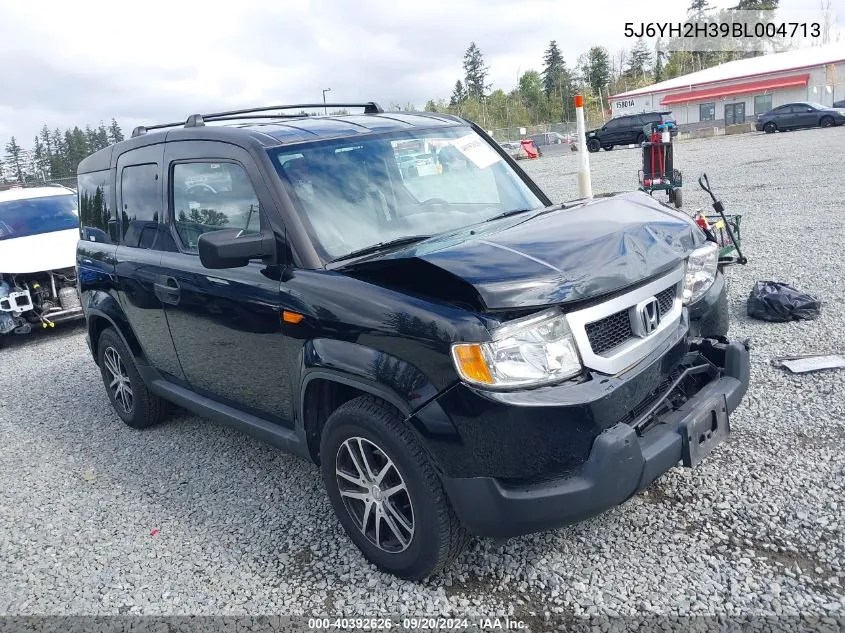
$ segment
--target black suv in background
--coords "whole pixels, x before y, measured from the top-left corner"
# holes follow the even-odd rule
[[[240,429],[318,464],[332,507],[349,537],[376,566],[405,578],[420,579],[439,570],[461,552],[470,534],[504,538],[584,520],[626,500],[680,462],[692,468],[729,434],[729,415],[741,401],[749,383],[749,356],[743,345],[726,341],[725,281],[717,269],[718,249],[690,218],[638,191],[557,205],[475,124],[454,116],[432,113],[386,113],[370,102],[361,114],[313,117],[281,113],[319,107],[306,104],[191,116],[186,122],[136,128],[131,137],[85,158],[78,170],[81,234],[76,261],[88,343],[117,416],[133,428],[147,427],[165,418],[169,402]],[[423,174],[401,169],[408,145],[424,153],[453,153],[449,169]]]
[[[611,150],[617,145],[641,144],[647,139],[646,126],[666,124],[670,127],[670,131],[673,137],[677,134],[677,125],[670,112],[650,112],[616,117],[610,120],[600,128],[588,131],[586,135],[586,142],[589,152],[596,152],[600,149]]]

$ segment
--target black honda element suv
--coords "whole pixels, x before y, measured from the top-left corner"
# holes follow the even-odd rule
[[[240,429],[318,464],[337,519],[368,561],[402,578],[421,579],[441,569],[459,554],[471,535],[505,538],[581,521],[624,502],[676,464],[693,467],[730,434],[729,417],[749,387],[749,355],[744,345],[726,340],[725,280],[717,269],[718,249],[689,217],[637,191],[555,205],[498,144],[470,121],[439,113],[385,113],[376,103],[329,105],[363,109],[362,114],[315,116],[284,114],[316,107],[297,104],[191,116],[184,122],[135,128],[130,138],[90,155],[78,167],[80,230],[77,267],[89,345],[116,413],[130,427],[145,428],[165,418],[170,403]],[[411,153],[436,157],[424,171],[401,170],[401,159]]]

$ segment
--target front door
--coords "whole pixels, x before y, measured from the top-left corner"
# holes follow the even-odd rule
[[[246,151],[228,144],[191,141],[174,141],[167,144],[164,161],[169,167],[167,175],[167,197],[171,229],[179,247],[178,252],[163,254],[161,262],[167,284],[173,287],[173,298],[165,304],[165,312],[178,357],[188,383],[194,391],[264,418],[289,425],[293,418],[292,390],[288,370],[294,359],[289,359],[281,329],[280,277],[277,269],[255,261],[242,268],[211,270],[202,266],[197,249],[197,240],[202,233],[227,228],[256,232],[269,226],[265,216],[271,204],[269,195],[261,180],[249,177],[251,159]]]
[[[740,103],[726,104],[725,107],[725,124],[728,125],[740,124],[745,122],[745,102],[738,102]]]
[[[810,127],[816,125],[819,119],[817,110],[809,105],[797,104],[791,106],[794,120],[794,125],[797,127]]]

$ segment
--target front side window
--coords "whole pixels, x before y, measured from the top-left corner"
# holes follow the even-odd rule
[[[199,236],[207,232],[226,229],[237,229],[247,233],[256,233],[260,231],[260,204],[244,167],[236,163],[207,161],[174,164],[172,172],[172,205],[176,229],[182,243],[188,250],[196,250]]]
[[[703,103],[699,105],[700,111],[700,121],[715,121],[715,111],[716,111],[714,101],[709,103]]]
[[[519,210],[541,208],[545,205],[492,147],[468,126],[431,130],[419,130],[376,135],[362,139],[298,144],[294,147],[270,150],[276,167],[316,248],[324,260],[331,261],[379,243],[417,236],[431,236],[481,223],[500,214]]]
[[[130,247],[152,248],[157,234],[162,215],[159,172],[159,166],[153,163],[128,166],[122,169],[120,181],[121,205],[122,243]]]
[[[76,195],[72,193],[61,193],[63,194],[40,197],[28,197],[12,200],[0,201],[0,240],[5,240],[71,229],[77,230],[79,226],[78,208]]]

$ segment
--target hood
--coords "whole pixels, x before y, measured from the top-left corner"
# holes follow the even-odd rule
[[[69,268],[76,266],[76,248],[79,237],[79,229],[68,229],[64,230],[9,239],[0,240],[0,273],[22,274]]]
[[[353,266],[359,270],[384,271],[387,266],[393,274],[375,274],[371,279],[403,279],[402,286],[434,297],[449,291],[449,300],[456,299],[455,284],[471,288],[483,304],[482,309],[515,309],[585,300],[623,289],[659,274],[677,264],[705,240],[704,234],[687,215],[662,205],[645,193],[634,192],[590,200],[573,207],[549,211],[537,216],[530,212],[434,238]],[[466,292],[465,303],[473,303],[473,293]]]

